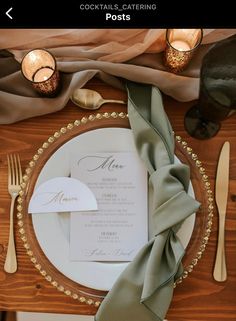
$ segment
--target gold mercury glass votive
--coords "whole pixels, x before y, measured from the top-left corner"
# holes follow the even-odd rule
[[[166,46],[164,54],[164,64],[170,71],[174,73],[178,73],[182,71],[186,68],[198,46],[201,44],[203,33],[202,29],[167,29],[166,34]]]
[[[58,93],[60,86],[60,76],[56,66],[56,62],[55,58],[51,53],[44,49],[35,49],[28,52],[23,58],[21,64],[21,70],[23,75],[41,95],[50,97],[54,97]]]

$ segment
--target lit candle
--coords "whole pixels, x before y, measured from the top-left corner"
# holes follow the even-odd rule
[[[198,46],[200,45],[202,38],[202,29],[167,29],[166,36],[166,46],[164,54],[164,63],[168,70],[172,72],[177,73],[182,71],[186,68]]]
[[[53,69],[46,67],[42,67],[44,68],[39,69],[35,74],[33,77],[33,81],[36,82],[40,82],[45,81],[51,77],[54,71]]]
[[[188,43],[184,41],[180,40],[176,40],[170,43],[172,47],[180,51],[189,51],[191,49]]]
[[[34,49],[27,53],[23,58],[21,64],[21,69],[24,76],[40,94],[50,97],[54,97],[58,93],[60,89],[60,77],[59,72],[56,67],[56,62],[55,58],[51,53],[46,50],[42,49]]]

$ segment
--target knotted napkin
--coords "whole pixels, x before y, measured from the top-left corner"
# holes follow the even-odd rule
[[[133,83],[128,83],[128,113],[131,127],[138,153],[145,164],[149,174],[149,193],[151,197],[150,216],[149,224],[152,229],[149,236],[150,241],[144,246],[120,276],[102,303],[95,317],[95,321],[159,321],[164,319],[172,299],[174,282],[182,273],[181,260],[184,254],[184,249],[176,234],[183,221],[198,209],[199,203],[187,194],[190,177],[188,165],[174,163],[174,137],[172,129],[163,107],[160,91],[155,87]]]

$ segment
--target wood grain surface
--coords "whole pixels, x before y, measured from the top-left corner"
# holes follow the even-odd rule
[[[217,211],[214,216],[211,237],[203,256],[194,270],[186,280],[175,289],[173,300],[167,316],[168,321],[203,321],[212,320],[217,321],[236,320],[236,206],[236,120],[235,116],[224,121],[218,135],[211,139],[204,141],[199,141],[189,137],[184,128],[183,121],[185,112],[194,102],[184,103],[174,101],[169,97],[164,96],[164,105],[176,135],[180,135],[198,155],[203,164],[210,179],[212,190],[214,185],[217,161],[222,144],[225,140],[229,140],[231,144],[230,175],[230,181],[226,223],[226,254],[228,273],[228,278],[226,282],[218,283],[212,277],[216,248],[218,224]],[[18,271],[14,274],[8,274],[4,272],[3,267],[6,254],[8,237],[10,197],[7,190],[7,165],[6,154],[16,152],[20,154],[24,170],[37,150],[48,137],[66,124],[91,113],[90,111],[85,111],[75,106],[69,101],[66,107],[59,112],[19,122],[13,125],[0,125],[0,268],[0,310],[46,312],[85,314],[96,314],[96,308],[80,302],[69,297],[57,290],[39,274],[27,255],[22,241],[19,236],[17,224],[15,219],[16,242],[18,262]],[[104,98],[126,99],[126,93],[111,87],[97,80],[92,80],[85,87],[99,91]],[[101,108],[100,112],[111,111],[126,111],[126,107],[121,105],[107,104]]]

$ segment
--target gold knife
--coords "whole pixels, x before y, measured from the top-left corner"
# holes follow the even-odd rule
[[[219,215],[219,221],[218,238],[217,251],[214,269],[213,276],[216,281],[221,282],[225,281],[227,278],[226,262],[225,255],[225,220],[227,204],[228,195],[229,177],[229,171],[230,149],[230,144],[227,140],[223,145],[221,150],[217,169],[215,189],[215,197]]]

